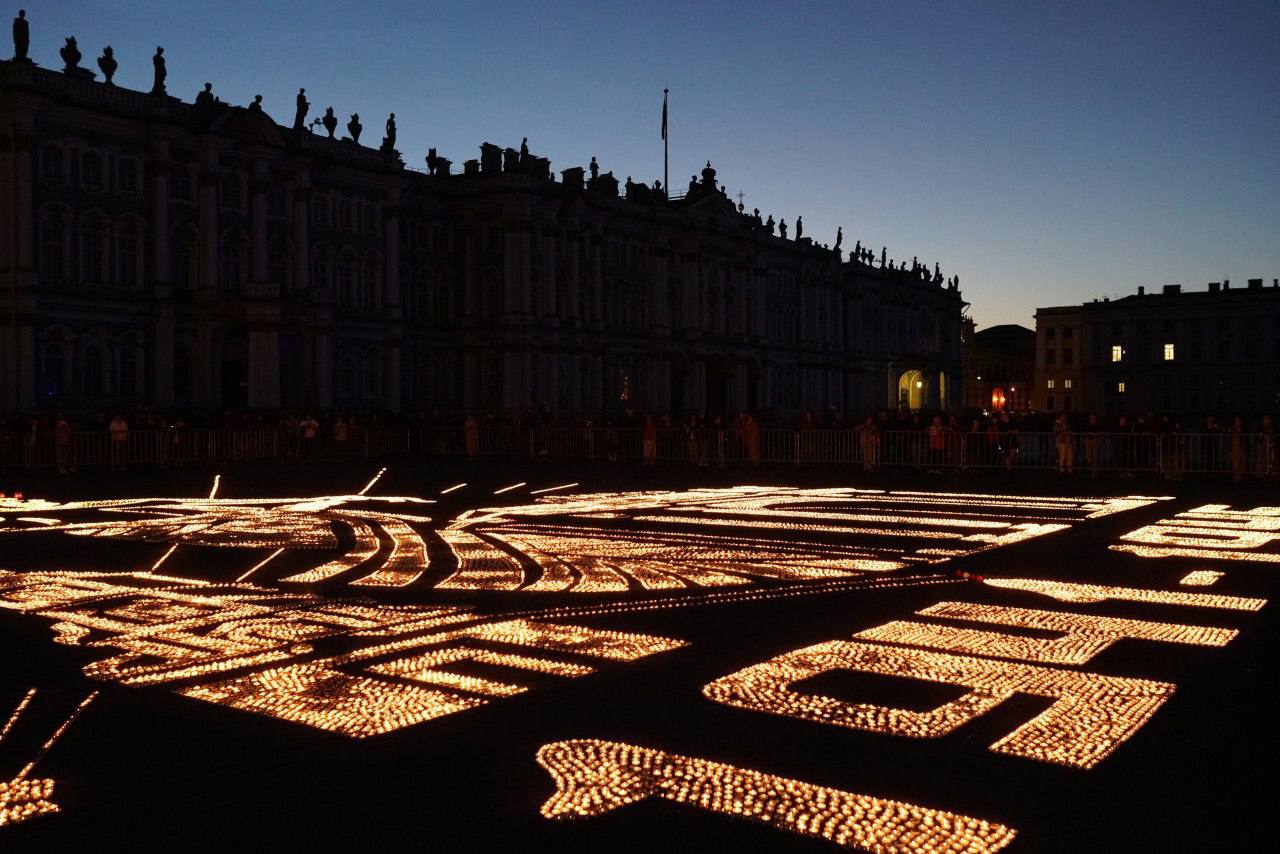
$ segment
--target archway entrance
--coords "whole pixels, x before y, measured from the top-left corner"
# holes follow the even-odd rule
[[[920,410],[923,406],[926,391],[924,375],[918,370],[910,370],[903,373],[900,378],[898,395],[899,404],[911,410]]]

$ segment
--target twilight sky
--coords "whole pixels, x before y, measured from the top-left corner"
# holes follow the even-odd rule
[[[306,85],[314,116],[333,104],[343,126],[352,111],[360,113],[366,141],[377,145],[387,112],[397,112],[400,151],[418,169],[429,145],[461,166],[484,140],[517,147],[522,136],[559,171],[597,156],[604,170],[650,182],[663,174],[659,129],[662,88],[670,86],[671,176],[677,190],[710,158],[731,195],[789,222],[803,214],[806,234],[827,243],[842,224],[849,248],[857,239],[900,260],[917,256],[959,276],[979,327],[1006,322],[1029,324],[1036,306],[1063,304],[1173,282],[1200,290],[1210,280],[1280,277],[1280,2],[875,2],[498,2],[373,2],[26,0],[34,61],[58,69],[62,39],[74,34],[90,69],[105,43],[115,48],[118,85],[149,89],[153,48],[166,46],[169,92],[191,100],[207,79],[222,99],[246,105],[257,92],[276,121],[290,124],[297,87]]]

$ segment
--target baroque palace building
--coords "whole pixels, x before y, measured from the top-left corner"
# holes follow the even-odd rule
[[[159,53],[156,89],[148,94],[99,81],[66,57],[67,69],[53,72],[24,59],[0,62],[0,311],[5,409],[90,412],[141,405],[211,409],[277,408],[518,411],[544,405],[559,414],[630,409],[675,412],[753,410],[785,415],[834,407],[847,412],[955,406],[961,397],[961,300],[957,279],[875,258],[860,247],[846,261],[839,250],[773,234],[773,223],[733,206],[709,165],[680,197],[628,182],[624,196],[613,176],[573,167],[554,177],[547,159],[487,144],[458,174],[431,150],[428,174],[405,168],[394,146],[393,125],[380,149],[361,145],[354,119],[350,137],[336,138],[331,109],[324,120],[328,135],[307,129],[302,94],[294,127],[278,125],[257,103],[246,108],[224,104],[207,89],[191,104],[165,94]]]

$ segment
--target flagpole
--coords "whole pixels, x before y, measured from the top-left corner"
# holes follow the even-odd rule
[[[667,101],[668,89],[664,88],[663,120],[662,124],[664,148],[664,197],[669,201],[670,193],[669,173],[668,164],[668,144],[667,121]]]

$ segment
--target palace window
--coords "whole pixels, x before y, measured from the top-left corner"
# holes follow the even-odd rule
[[[138,377],[139,369],[138,353],[133,347],[124,349],[120,354],[119,361],[119,379],[118,388],[120,396],[131,397],[137,395],[139,387]]]
[[[107,269],[106,260],[106,245],[107,233],[105,227],[100,224],[91,224],[86,226],[81,235],[81,277],[84,282],[90,284],[104,284],[106,280]]]
[[[122,159],[118,166],[118,189],[125,193],[140,193],[140,186],[139,169],[137,163],[130,159]]]
[[[1063,385],[1064,389],[1072,389],[1072,379],[1068,379],[1064,379]]]
[[[1055,388],[1055,380],[1051,378],[1046,381],[1046,388],[1051,389]]]
[[[238,173],[230,172],[224,175],[221,182],[222,202],[222,207],[237,210],[243,209],[242,194],[240,177]]]
[[[186,167],[180,164],[173,169],[169,179],[169,192],[171,200],[186,202],[192,202],[191,182]]]
[[[61,396],[63,392],[65,372],[65,362],[63,346],[52,342],[45,347],[43,353],[42,389],[44,397],[57,398]]]
[[[84,363],[83,386],[85,395],[91,397],[102,396],[105,392],[104,382],[105,376],[105,359],[101,347],[93,346],[86,350],[84,356]]]
[[[1172,343],[1165,343],[1163,346],[1163,359],[1166,361],[1173,361],[1175,358],[1175,345]]]
[[[62,149],[54,145],[47,145],[41,151],[41,178],[48,183],[62,184],[65,180],[65,169]]]
[[[116,236],[117,283],[126,286],[135,286],[139,284],[139,262],[140,242],[138,233],[130,227]]]
[[[68,237],[66,224],[62,217],[55,214],[47,214],[42,218],[40,240],[40,272],[49,279],[60,280],[66,277],[66,267],[65,262]]]
[[[1123,381],[1118,381],[1116,385],[1116,392],[1122,394],[1126,392],[1126,383]]]
[[[1111,350],[1111,362],[1116,363],[1121,362],[1123,359],[1124,351],[1122,345],[1112,345]]]
[[[82,156],[81,167],[81,183],[87,187],[95,189],[101,189],[103,185],[103,177],[102,156],[96,152],[87,152]]]

